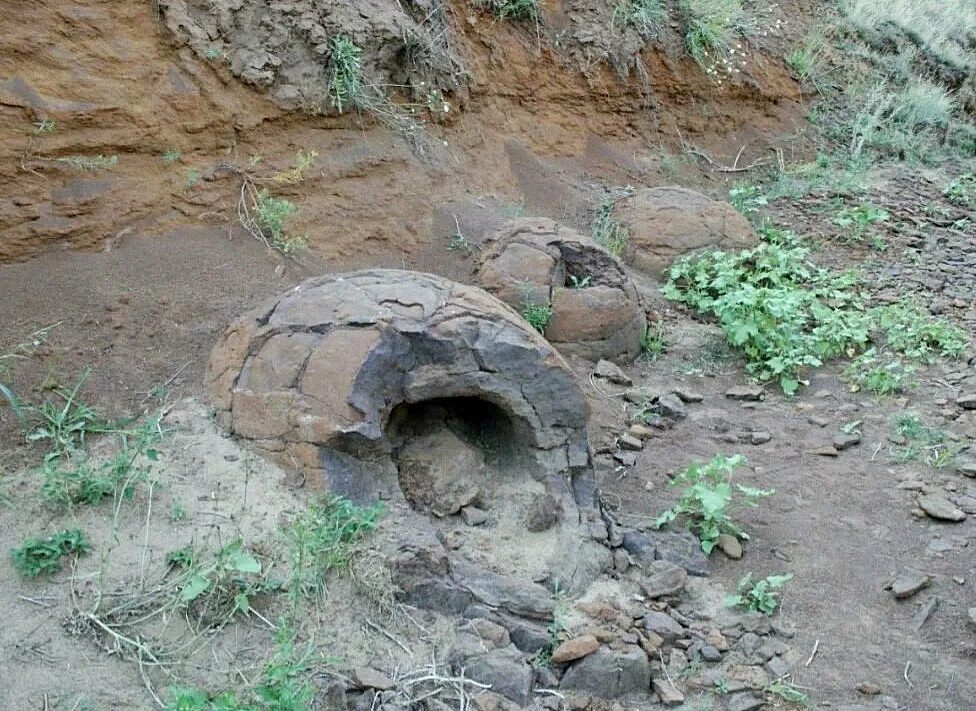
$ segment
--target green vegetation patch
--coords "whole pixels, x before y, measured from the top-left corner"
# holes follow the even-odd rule
[[[66,529],[47,537],[30,537],[19,547],[11,551],[14,566],[22,576],[29,578],[34,578],[44,574],[58,573],[62,568],[62,560],[65,556],[82,555],[90,551],[90,545],[85,534],[79,529]]]

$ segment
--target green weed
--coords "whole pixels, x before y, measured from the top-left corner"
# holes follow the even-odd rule
[[[148,479],[151,466],[137,463],[143,457],[150,462],[158,461],[159,453],[153,446],[162,436],[159,418],[153,418],[134,430],[119,432],[120,440],[119,451],[107,460],[97,463],[80,454],[75,461],[58,458],[48,459],[44,465],[44,481],[41,492],[45,499],[58,505],[69,506],[78,504],[93,505],[108,497],[118,500],[132,498],[136,484]]]
[[[758,499],[774,495],[775,491],[758,489],[741,485],[732,486],[731,474],[747,460],[739,455],[728,456],[716,455],[710,462],[692,464],[672,480],[671,487],[685,486],[678,502],[671,508],[659,515],[653,524],[659,528],[683,516],[687,521],[687,527],[698,535],[703,552],[710,554],[721,534],[729,534],[748,541],[749,536],[731,517],[731,508],[741,501],[748,505],[754,505]]]
[[[358,107],[361,97],[361,58],[362,50],[350,39],[342,35],[336,35],[332,40],[330,45],[331,55],[331,66],[328,93],[331,105],[340,113],[350,107]]]
[[[553,308],[551,303],[534,303],[530,301],[523,302],[521,315],[529,325],[543,335],[553,313]]]
[[[877,307],[871,311],[873,318],[883,333],[886,346],[891,351],[904,355],[910,360],[922,363],[932,363],[941,358],[955,358],[962,355],[969,341],[966,332],[942,319],[934,319],[909,298],[901,302]]]
[[[25,577],[34,578],[44,574],[56,573],[62,569],[62,558],[69,555],[80,556],[90,551],[90,545],[84,533],[80,529],[63,530],[48,537],[33,537],[26,540],[21,547],[12,550],[13,563],[18,572]]]
[[[540,11],[539,0],[480,0],[480,4],[490,10],[500,20],[532,21],[537,22],[540,17]]]
[[[668,18],[668,13],[661,0],[621,0],[615,7],[613,15],[613,22],[619,21],[636,29],[643,35],[647,35],[656,31]]]
[[[40,119],[34,123],[36,134],[46,134],[53,133],[56,129],[56,123],[54,120],[46,119]]]
[[[976,209],[976,173],[966,173],[956,178],[944,189],[943,194],[949,202],[960,207]]]
[[[163,153],[162,158],[164,164],[168,165],[172,165],[180,161],[182,157],[182,155],[180,151],[173,149],[168,149]]]
[[[289,233],[286,229],[286,222],[297,212],[297,208],[290,200],[272,195],[265,188],[257,193],[254,205],[254,216],[256,224],[265,240],[270,246],[287,255],[293,254],[306,248],[309,241],[308,235],[297,235]]]
[[[653,326],[649,323],[645,323],[642,329],[640,348],[642,356],[652,362],[656,360],[667,351],[667,347],[665,330],[662,322],[656,321]]]
[[[716,73],[720,64],[724,64],[723,69],[730,70],[729,58],[733,53],[737,37],[752,24],[742,5],[742,0],[680,0],[679,7],[685,18],[686,27],[685,42],[689,55],[707,72],[711,74]]]
[[[80,399],[80,392],[90,374],[84,373],[70,390],[62,388],[53,389],[54,399],[46,399],[36,407],[22,404],[18,405],[27,415],[28,419],[35,423],[26,433],[26,437],[29,442],[44,442],[49,444],[50,449],[46,456],[48,460],[66,456],[84,447],[87,435],[117,432],[118,426],[107,421],[91,406]]]
[[[98,155],[96,156],[72,156],[54,159],[55,161],[63,164],[74,170],[87,171],[93,171],[115,167],[118,163],[118,155],[112,155],[110,156]]]
[[[752,573],[749,573],[739,581],[736,594],[727,596],[724,603],[728,607],[738,607],[772,616],[778,607],[779,603],[778,597],[780,589],[793,578],[792,574],[773,575],[759,580],[753,580]]]
[[[913,365],[905,363],[902,358],[894,357],[886,362],[881,361],[877,349],[872,347],[853,360],[844,372],[845,377],[852,383],[852,390],[866,389],[881,396],[904,392],[915,385],[913,377],[915,370]]]
[[[740,182],[737,182],[729,191],[729,202],[741,213],[747,216],[768,205],[768,198],[762,193],[762,185],[752,185]]]
[[[588,276],[581,277],[571,274],[568,277],[571,288],[578,290],[587,288],[590,285],[592,277]]]
[[[368,507],[359,506],[341,497],[334,497],[312,505],[294,520],[286,530],[291,566],[291,572],[287,587],[295,610],[303,597],[310,595],[319,599],[324,595],[327,575],[333,570],[341,570],[348,566],[354,544],[377,526],[383,510],[381,503]]]
[[[890,453],[891,459],[899,464],[920,459],[933,468],[945,468],[953,465],[956,457],[966,446],[950,440],[947,431],[925,425],[915,413],[905,413],[895,420],[895,433],[905,439],[905,444],[892,447]]]
[[[629,236],[626,229],[615,220],[612,215],[616,204],[619,200],[633,193],[633,188],[626,187],[614,191],[601,203],[591,226],[591,234],[593,239],[615,257],[619,259],[623,258],[627,248]]]
[[[810,696],[790,682],[781,679],[772,682],[764,688],[765,692],[778,696],[788,702],[798,704],[802,706],[809,706],[810,702]]]
[[[890,217],[890,213],[884,209],[870,205],[863,204],[841,209],[833,219],[834,224],[849,231],[848,237],[850,241],[859,242],[863,241],[871,226],[877,223],[887,221]]]
[[[296,184],[301,182],[305,179],[305,175],[312,167],[315,160],[319,155],[317,151],[311,150],[307,151],[299,150],[296,154],[293,166],[286,170],[275,173],[271,179],[276,182],[287,184]]]

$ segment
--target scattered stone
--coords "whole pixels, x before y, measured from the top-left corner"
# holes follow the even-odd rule
[[[944,553],[953,550],[954,546],[952,541],[942,538],[934,538],[928,545],[927,550],[936,553]]]
[[[743,385],[739,386],[735,386],[727,390],[725,394],[727,398],[735,400],[752,401],[758,401],[762,399],[765,394],[765,388],[759,385]]]
[[[875,696],[881,693],[882,690],[880,686],[875,683],[869,681],[865,681],[858,684],[855,688],[859,693],[869,696]]]
[[[716,647],[706,644],[700,648],[699,652],[702,658],[709,662],[719,662],[722,658],[722,654]]]
[[[750,433],[750,443],[753,445],[759,445],[767,443],[772,439],[771,433],[764,431],[755,431]]]
[[[653,679],[653,688],[660,698],[661,702],[666,706],[675,706],[683,704],[685,699],[684,694],[669,681],[660,679]]]
[[[830,424],[830,420],[824,417],[813,415],[808,418],[808,423],[816,425],[820,427],[825,427]]]
[[[976,478],[976,458],[968,457],[961,457],[956,459],[956,465],[955,470],[964,476],[972,478]]]
[[[632,379],[616,364],[608,360],[603,359],[598,362],[594,371],[594,375],[611,383],[615,384],[628,386],[632,384]]]
[[[773,678],[781,678],[787,675],[790,670],[790,665],[779,656],[775,656],[766,661],[765,668]]]
[[[643,620],[645,629],[658,635],[666,641],[673,641],[684,634],[684,628],[670,616],[662,612],[654,611],[649,611],[644,616]]]
[[[839,451],[845,450],[857,445],[861,442],[861,435],[855,432],[849,433],[842,433],[844,432],[836,434],[833,438],[832,443],[834,448]]]
[[[930,585],[932,578],[928,575],[917,573],[910,571],[905,571],[899,575],[891,585],[891,591],[896,599],[902,600],[907,599],[913,596]]]
[[[632,467],[636,465],[637,461],[637,456],[635,452],[628,451],[614,452],[613,459],[625,467]]]
[[[628,434],[639,439],[644,440],[652,438],[655,434],[654,429],[642,424],[633,424],[628,429]]]
[[[751,711],[762,708],[765,704],[764,699],[750,692],[740,692],[729,696],[727,707],[729,711]]]
[[[682,418],[686,416],[686,408],[683,401],[679,397],[673,393],[666,393],[659,398],[657,405],[658,410],[662,415],[675,418]]]
[[[488,518],[488,513],[482,509],[472,506],[466,506],[461,511],[461,517],[463,522],[469,526],[478,526],[487,522]]]
[[[557,664],[564,664],[584,657],[595,652],[599,649],[600,645],[599,641],[592,635],[585,635],[561,642],[552,653],[552,661]]]
[[[960,407],[967,410],[976,410],[976,393],[968,393],[959,396],[956,400],[956,404]]]
[[[925,602],[916,613],[913,625],[913,629],[916,631],[922,630],[921,629],[938,606],[940,598],[933,596],[928,599]]]
[[[968,616],[970,624],[976,629],[976,607],[972,607],[968,609]]]
[[[720,534],[717,540],[717,546],[728,558],[736,560],[741,559],[743,554],[743,549],[740,541],[736,536],[729,534]]]
[[[808,453],[819,456],[836,457],[838,456],[838,450],[832,445],[827,445],[808,450]]]
[[[688,578],[687,572],[681,567],[671,563],[660,561],[655,563],[656,570],[647,571],[649,576],[640,580],[640,585],[644,593],[649,599],[653,599],[674,594],[684,589]]]
[[[613,551],[613,566],[615,570],[621,573],[625,573],[630,567],[630,557],[628,552],[622,548],[618,548]]]
[[[762,667],[756,666],[742,666],[736,665],[729,668],[726,675],[730,688],[759,690],[764,688],[769,683],[769,677],[766,671]]]
[[[704,396],[696,391],[688,389],[683,386],[677,386],[672,390],[684,403],[696,403],[704,401]]]
[[[966,519],[967,515],[943,496],[938,494],[931,494],[922,496],[918,500],[918,506],[929,516],[934,519],[952,522],[960,522]]]
[[[708,559],[702,551],[698,537],[686,530],[680,531],[654,531],[644,532],[628,531],[624,533],[622,545],[641,566],[650,567],[656,559],[673,563],[682,567],[691,575],[704,576],[708,574],[709,568]]]
[[[392,679],[383,673],[371,667],[360,667],[354,670],[353,675],[356,683],[359,688],[370,689],[377,689],[383,691],[392,689],[395,685]]]
[[[621,448],[625,450],[635,451],[639,451],[643,449],[643,442],[638,438],[633,436],[628,433],[624,433],[618,439],[618,443]]]
[[[619,650],[614,650],[604,647],[573,664],[567,669],[559,687],[564,690],[581,691],[600,698],[615,698],[632,693],[646,693],[650,686],[650,667],[647,655],[640,647],[629,646]]]
[[[471,699],[471,704],[474,711],[518,711],[519,706],[501,695],[491,691],[484,691]]]
[[[496,650],[489,654],[464,659],[465,673],[468,678],[486,684],[490,684],[493,691],[523,706],[530,702],[533,677],[532,668],[522,660],[521,654],[509,647],[509,653],[505,654],[505,650]]]

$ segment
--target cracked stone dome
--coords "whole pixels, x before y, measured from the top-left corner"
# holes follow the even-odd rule
[[[479,478],[483,461],[505,455],[524,464],[520,471],[566,498],[578,475],[589,471],[590,459],[585,430],[587,410],[586,400],[560,355],[510,308],[482,290],[427,274],[395,270],[370,270],[310,279],[240,318],[227,329],[213,349],[206,382],[221,424],[306,476],[308,483],[361,501],[403,493],[414,506],[444,516],[475,500],[491,485],[432,474],[426,453],[436,451],[467,466],[469,479]]]
[[[633,361],[640,353],[641,339],[646,320],[636,288],[617,260],[599,245],[583,235],[546,218],[525,218],[510,222],[490,239],[480,261],[477,279],[483,288],[520,312],[528,305],[549,305],[552,313],[544,330],[545,337],[564,354],[593,360],[608,359],[621,363]]]

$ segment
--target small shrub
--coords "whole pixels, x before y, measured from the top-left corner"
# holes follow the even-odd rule
[[[729,56],[733,54],[736,37],[751,24],[740,0],[680,0],[679,7],[685,17],[686,23],[685,43],[691,57],[704,69],[709,73],[715,73],[717,64],[724,63],[729,71]]]
[[[642,329],[640,345],[641,354],[650,361],[654,361],[666,352],[667,348],[666,341],[666,336],[663,324],[658,320],[653,326],[649,323],[645,323]]]
[[[331,105],[340,113],[350,107],[358,107],[361,97],[361,58],[362,50],[350,39],[342,35],[336,35],[331,42],[331,67],[328,93]]]
[[[272,195],[265,188],[257,193],[254,208],[255,220],[257,224],[269,245],[287,255],[293,254],[307,247],[309,240],[307,235],[296,235],[286,232],[286,222],[297,212],[297,208],[290,200]]]
[[[56,573],[62,569],[62,558],[71,555],[80,556],[90,551],[90,545],[84,533],[80,529],[63,530],[48,537],[34,537],[27,539],[21,547],[12,550],[12,556],[15,567],[23,577],[34,578],[44,574]]]
[[[737,607],[771,616],[779,606],[778,590],[793,578],[792,574],[773,575],[760,580],[753,581],[751,572],[740,580],[737,587],[737,594],[726,596],[725,603],[727,607]]]
[[[852,362],[845,370],[844,375],[852,384],[852,390],[865,389],[882,396],[904,392],[915,385],[913,377],[915,369],[912,365],[906,363],[900,358],[894,357],[886,363],[879,361],[880,356],[877,350],[872,347],[856,358]]]
[[[762,189],[760,185],[749,185],[738,181],[729,191],[729,202],[741,213],[747,216],[768,204],[768,198],[762,194]]]
[[[526,301],[523,305],[521,315],[533,328],[543,335],[553,313],[553,308],[551,303],[534,303]]]
[[[841,209],[833,219],[833,223],[838,226],[849,230],[849,239],[858,242],[862,241],[871,226],[877,223],[887,221],[890,217],[890,213],[884,209],[869,205],[863,204]]]
[[[612,217],[613,211],[617,201],[633,193],[632,188],[622,188],[611,193],[597,209],[596,215],[591,227],[592,238],[616,258],[622,259],[626,251],[629,237],[627,230]]]
[[[660,515],[654,522],[655,527],[659,528],[681,517],[687,518],[687,527],[698,535],[703,552],[710,554],[721,534],[729,534],[746,541],[750,537],[731,517],[730,509],[738,502],[734,500],[740,495],[739,500],[753,506],[757,500],[774,494],[774,490],[764,490],[740,485],[732,486],[731,476],[735,469],[745,463],[745,458],[739,455],[727,456],[718,455],[709,462],[692,464],[672,480],[671,487],[685,486],[677,504]]]
[[[646,35],[655,32],[668,18],[668,13],[661,0],[621,0],[615,7],[613,15],[614,22],[620,21],[636,29],[642,34]]]
[[[115,167],[118,163],[118,155],[112,155],[110,156],[98,155],[96,156],[72,156],[55,159],[56,161],[65,165],[74,170],[87,171],[93,171]]]
[[[539,0],[480,0],[480,4],[488,9],[498,18],[502,20],[529,21],[538,21],[540,16]]]

